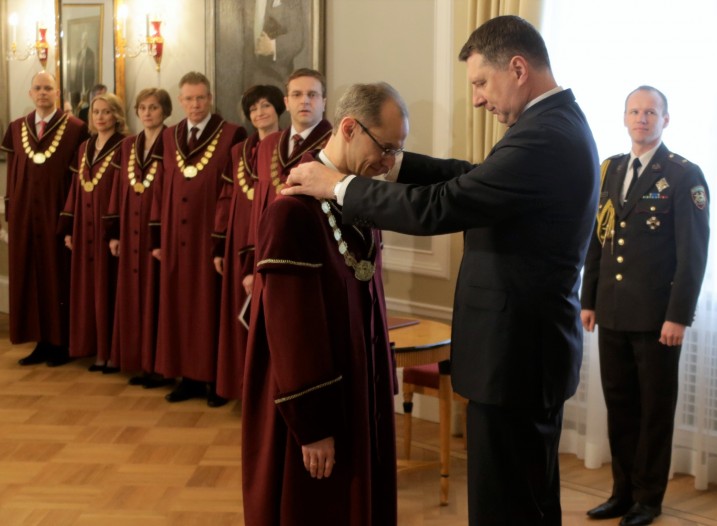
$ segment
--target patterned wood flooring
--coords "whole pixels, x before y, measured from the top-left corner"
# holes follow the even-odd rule
[[[240,460],[241,412],[238,402],[213,410],[198,400],[169,405],[163,398],[168,389],[147,390],[127,385],[127,375],[104,375],[87,372],[88,360],[76,361],[56,369],[44,366],[20,367],[16,361],[31,350],[32,345],[11,346],[7,339],[7,316],[0,314],[0,526],[207,526],[242,525]],[[460,438],[453,445],[450,506],[438,507],[437,424],[416,420],[411,467],[399,462],[399,522],[401,526],[453,526],[466,524],[466,461]],[[609,467],[586,471],[572,455],[562,458],[564,525],[596,524],[585,519],[585,510],[603,501],[608,494],[610,483]],[[691,477],[677,477],[670,483],[665,512],[656,523],[665,526],[717,526],[717,490],[694,491]],[[600,522],[605,525],[617,524],[618,520]]]

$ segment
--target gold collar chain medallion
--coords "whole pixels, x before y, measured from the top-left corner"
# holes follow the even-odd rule
[[[280,141],[276,147],[272,155],[270,166],[271,181],[277,195],[285,185],[281,181],[278,168],[279,164],[279,155]]]
[[[128,166],[127,173],[130,185],[137,194],[141,194],[150,187],[155,178],[159,161],[154,160],[151,165],[148,173],[143,181],[138,180],[135,173],[136,155],[136,148],[133,143],[128,162]]]
[[[186,179],[191,179],[197,176],[205,167],[210,161],[216,149],[222,130],[220,129],[206,149],[202,157],[199,162],[187,166],[183,157],[178,147],[176,151],[176,162],[178,167]]]
[[[339,252],[343,257],[346,265],[353,268],[356,279],[366,282],[371,280],[375,272],[375,265],[371,261],[365,260],[358,261],[350,252],[347,244],[343,237],[337,221],[331,210],[331,205],[328,200],[322,199],[321,204],[322,211],[327,215],[329,225],[332,229],[334,238],[337,243]],[[371,245],[367,257],[371,257],[374,250],[374,238],[371,234]]]
[[[239,160],[237,171],[237,180],[238,184],[242,191],[246,196],[249,201],[253,201],[254,192],[254,188],[249,186],[247,180],[246,176],[245,163],[243,158]]]
[[[90,180],[86,180],[84,177],[85,167],[88,166],[87,159],[87,151],[85,148],[81,164],[81,171],[79,175],[82,182],[82,186],[85,192],[92,192],[99,182],[107,169],[114,155],[112,152],[108,153],[102,163],[96,175]],[[91,168],[90,170],[90,176],[91,174]]]
[[[24,151],[28,157],[32,159],[33,163],[39,165],[43,164],[54,154],[58,147],[65,131],[68,120],[67,114],[65,115],[60,126],[55,134],[50,146],[43,152],[36,152],[30,147],[29,140],[29,133],[27,125],[24,121],[22,124],[21,139]]]

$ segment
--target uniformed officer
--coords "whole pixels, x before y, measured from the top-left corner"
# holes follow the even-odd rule
[[[587,332],[599,325],[599,347],[602,382],[608,413],[608,433],[612,457],[613,489],[610,500],[586,512],[593,520],[623,516],[620,526],[649,525],[660,512],[669,472],[678,384],[678,361],[686,327],[692,322],[705,269],[709,236],[708,189],[702,172],[698,166],[669,151],[661,141],[662,131],[670,123],[666,97],[652,86],[640,86],[628,95],[625,107],[624,122],[632,141],[631,153],[608,158],[602,165],[602,183],[596,229],[587,255],[582,292],[582,323]]]

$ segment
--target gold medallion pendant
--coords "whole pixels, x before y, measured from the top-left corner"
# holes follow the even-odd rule
[[[143,193],[145,189],[144,185],[140,182],[138,182],[133,185],[133,187],[134,191],[139,194],[141,194]]]
[[[38,152],[39,153],[35,153],[32,157],[33,162],[38,165],[41,165],[45,163],[47,158],[45,154]]]
[[[183,173],[184,177],[190,179],[196,177],[198,174],[198,170],[195,166],[191,165],[192,166],[187,166],[183,169]]]
[[[370,281],[374,274],[375,270],[374,264],[366,260],[362,260],[357,262],[354,268],[354,274],[357,279],[361,281]]]
[[[87,192],[92,192],[94,188],[94,183],[93,185],[92,181],[85,181],[83,184],[83,189]]]

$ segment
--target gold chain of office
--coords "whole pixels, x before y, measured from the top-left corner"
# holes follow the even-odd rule
[[[135,173],[136,155],[136,147],[133,143],[129,156],[127,173],[130,185],[137,194],[141,194],[150,187],[155,178],[159,161],[154,160],[151,165],[148,173],[143,181],[139,181]]]
[[[207,166],[215,151],[222,132],[221,128],[217,133],[212,141],[206,149],[202,157],[199,162],[187,166],[183,157],[178,148],[177,148],[175,157],[178,168],[183,174],[185,178],[190,179],[195,177]]]
[[[84,176],[85,167],[89,167],[87,160],[87,147],[83,154],[81,164],[79,177],[83,188],[85,192],[92,192],[99,183],[102,177],[109,166],[110,165],[113,155],[112,151],[108,153],[102,163],[96,175],[90,180],[86,180]],[[91,169],[90,174],[91,176]]]
[[[68,120],[68,116],[64,114],[62,122],[51,143],[45,152],[37,152],[31,149],[29,142],[29,133],[27,125],[24,121],[22,125],[21,138],[22,144],[24,151],[28,157],[32,159],[33,163],[40,165],[45,163],[56,151],[59,145],[66,128]]]
[[[332,229],[334,238],[337,243],[339,252],[343,257],[346,265],[350,267],[354,270],[354,276],[361,281],[370,281],[375,272],[375,265],[371,261],[365,260],[357,260],[350,252],[347,244],[343,237],[337,221],[331,210],[331,205],[327,200],[323,199],[320,201],[322,210],[327,217],[329,225]],[[373,253],[375,246],[373,235],[371,233],[371,243],[369,251],[367,255],[370,258]]]

